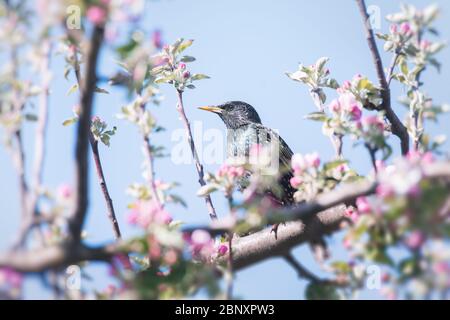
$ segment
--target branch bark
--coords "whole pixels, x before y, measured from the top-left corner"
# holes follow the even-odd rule
[[[385,74],[381,57],[377,47],[373,31],[370,22],[370,18],[367,12],[367,8],[364,0],[356,0],[364,24],[367,42],[371,53],[382,94],[383,101],[381,106],[385,113],[386,117],[392,125],[392,133],[400,139],[401,145],[401,151],[404,156],[409,152],[409,136],[406,128],[393,110],[391,104],[391,94],[389,86],[389,83]]]
[[[269,223],[284,221],[292,221],[279,226],[276,240],[270,227],[244,237],[234,236],[232,242],[233,251],[232,256],[233,271],[237,271],[267,259],[275,257],[284,257],[292,248],[310,241],[320,236],[329,235],[342,229],[346,224],[347,219],[345,215],[346,204],[361,196],[374,193],[376,184],[369,183],[353,183],[319,196],[316,201],[303,204],[293,208],[287,208],[269,215]],[[110,257],[123,252],[118,244],[113,244],[97,248],[88,248],[78,243],[69,242],[73,245],[60,245],[31,251],[19,252],[12,252],[0,255],[0,267],[10,267],[22,272],[40,272],[50,269],[87,260],[104,261],[109,260]],[[442,162],[430,165],[424,168],[424,176],[432,179],[450,179],[450,162]],[[228,254],[218,258],[215,262],[227,264]]]

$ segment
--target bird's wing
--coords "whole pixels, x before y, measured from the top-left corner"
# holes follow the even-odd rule
[[[293,153],[289,146],[287,144],[278,133],[271,129],[266,127],[261,124],[256,124],[255,129],[259,131],[265,131],[268,133],[267,136],[267,142],[271,142],[274,137],[278,139],[279,147],[279,154],[280,164],[283,168],[285,170],[290,170],[291,166],[291,159],[293,155]]]

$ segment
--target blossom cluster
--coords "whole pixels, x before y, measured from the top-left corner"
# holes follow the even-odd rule
[[[155,82],[156,84],[165,83],[173,84],[176,89],[183,92],[185,88],[194,89],[195,87],[192,82],[197,80],[208,79],[209,77],[203,74],[192,74],[187,68],[186,62],[187,63],[195,61],[194,57],[182,54],[186,49],[192,45],[193,40],[185,40],[180,38],[171,45],[164,45],[160,53],[154,56],[156,66],[151,71],[152,75],[156,77]]]
[[[320,193],[334,189],[340,182],[345,182],[352,178],[356,177],[356,173],[350,169],[346,161],[342,160],[338,160],[326,163],[325,162],[321,168],[321,160],[317,152],[306,154],[307,155],[298,154],[294,154],[291,160],[291,165],[293,172],[293,176],[290,181],[291,186],[298,190],[295,194],[295,198],[297,202],[312,200],[316,196]]]

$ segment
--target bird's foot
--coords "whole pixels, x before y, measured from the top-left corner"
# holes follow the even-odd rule
[[[273,232],[275,236],[276,241],[278,238],[278,230],[280,223],[277,223],[273,225],[271,229],[271,233]],[[284,221],[282,224],[285,225]]]

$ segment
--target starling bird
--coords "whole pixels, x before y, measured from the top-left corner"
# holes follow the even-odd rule
[[[278,158],[278,186],[272,186],[264,193],[281,206],[292,205],[294,202],[293,196],[296,190],[290,184],[290,179],[293,177],[290,164],[293,153],[289,147],[281,137],[276,133],[262,124],[259,116],[255,109],[250,105],[244,102],[236,101],[232,101],[216,106],[208,106],[198,108],[218,114],[224,123],[227,129],[227,157],[230,158],[238,156],[244,156],[248,158],[252,147],[256,144],[264,146],[276,139],[279,147]],[[241,191],[248,185],[249,175],[237,183]]]

